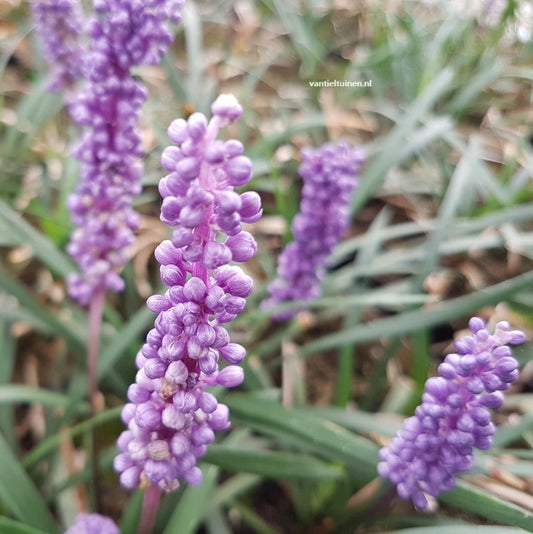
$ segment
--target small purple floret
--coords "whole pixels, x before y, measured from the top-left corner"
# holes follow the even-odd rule
[[[432,377],[427,380],[421,405],[416,408],[414,416],[406,419],[404,425],[388,446],[380,450],[379,474],[396,485],[398,494],[402,499],[411,499],[418,509],[426,508],[429,497],[435,497],[442,492],[451,489],[455,484],[455,475],[472,469],[474,448],[485,450],[490,448],[496,428],[491,421],[490,409],[498,409],[503,403],[502,391],[506,390],[518,376],[518,363],[512,356],[508,343],[516,345],[525,342],[524,332],[512,330],[507,322],[497,323],[495,331],[491,336],[480,318],[474,317],[468,322],[472,335],[462,338],[455,343],[458,354],[448,354],[439,368],[440,377]]]
[[[349,225],[349,206],[351,195],[358,184],[359,174],[364,158],[361,150],[344,142],[327,144],[317,149],[307,148],[302,150],[302,163],[298,171],[304,182],[299,212],[295,217],[292,224],[293,241],[287,245],[279,257],[277,278],[268,286],[271,298],[264,303],[265,307],[297,300],[313,300],[321,295],[320,285],[327,259]],[[276,314],[275,318],[279,320],[287,319],[295,315],[298,311],[289,311]],[[247,197],[243,203],[245,216],[248,216],[248,209],[256,200],[252,197]]]

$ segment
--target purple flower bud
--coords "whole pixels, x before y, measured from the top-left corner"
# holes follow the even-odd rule
[[[196,466],[195,466],[191,468],[191,469],[184,473],[184,477],[187,483],[188,483],[192,486],[194,486],[199,485],[202,481],[202,471]]]
[[[128,468],[120,474],[120,482],[123,487],[130,490],[134,488],[139,485],[141,469],[137,466],[133,466]]]
[[[166,296],[162,295],[155,295],[148,298],[147,303],[148,308],[153,312],[157,313],[168,310],[172,305],[170,301]]]
[[[227,388],[231,388],[239,386],[242,382],[244,378],[244,373],[241,367],[235,365],[231,365],[221,370],[217,377],[217,383],[222,386]]]
[[[211,414],[209,419],[211,428],[215,430],[223,430],[227,428],[229,424],[229,410],[226,405],[222,404],[218,404],[216,410]]]
[[[205,134],[207,127],[207,121],[204,115],[200,113],[196,112],[191,115],[188,119],[187,124],[187,130],[188,136],[195,141],[201,141]]]
[[[134,418],[139,427],[149,429],[154,431],[161,422],[161,413],[152,403],[148,402],[143,402],[145,403],[138,404]]]
[[[175,170],[179,177],[185,180],[189,181],[197,178],[200,171],[200,162],[194,157],[187,157],[180,160],[176,165]]]
[[[211,164],[219,164],[223,162],[225,158],[224,143],[220,141],[216,140],[210,144],[206,149],[204,155],[206,161]]]
[[[192,437],[192,441],[195,446],[206,445],[211,443],[214,441],[215,437],[213,430],[209,426],[205,425],[201,425],[201,426],[194,428],[191,437]]]
[[[201,279],[197,277],[191,277],[185,284],[183,290],[185,298],[197,302],[201,302],[204,297],[205,297],[207,290],[205,283]]]
[[[241,198],[238,194],[233,191],[229,190],[224,190],[217,195],[217,199],[220,211],[231,213],[238,211],[241,207]]]
[[[187,127],[187,122],[181,118],[173,120],[167,130],[167,134],[170,140],[178,145],[183,143],[187,139],[189,134]],[[166,147],[169,148],[175,149],[179,151],[176,147]]]
[[[181,456],[185,454],[189,451],[191,446],[189,438],[185,434],[181,433],[175,433],[170,442],[171,452],[177,457]]]
[[[206,355],[199,360],[199,366],[201,371],[206,375],[211,375],[217,371],[218,367],[218,359],[216,355],[213,351],[207,351]]]
[[[231,261],[232,257],[232,251],[225,244],[213,241],[206,244],[203,254],[203,261],[206,266],[211,269],[214,269],[221,266],[226,264]]]
[[[230,123],[239,118],[242,113],[242,108],[235,97],[230,94],[221,94],[214,102],[211,107],[212,114]]]
[[[184,413],[178,409],[175,405],[169,404],[163,409],[162,416],[162,421],[164,425],[168,428],[172,429],[179,430],[185,427],[187,422],[187,419]]]
[[[180,251],[174,246],[170,240],[165,240],[157,247],[154,254],[156,259],[160,264],[165,265],[174,265],[180,262],[182,255]]]
[[[239,140],[231,139],[224,143],[224,152],[228,158],[233,158],[240,155],[244,153],[244,146]]]
[[[483,320],[477,317],[474,317],[470,319],[469,323],[469,327],[472,332],[472,333],[476,333],[481,330],[485,329],[485,324]]]
[[[128,399],[133,403],[137,404],[146,402],[150,399],[151,395],[150,391],[146,390],[147,389],[142,388],[136,384],[131,384],[128,389]]]
[[[218,406],[218,402],[216,398],[212,394],[207,392],[203,392],[200,396],[198,401],[200,409],[207,414],[211,414],[216,410]]]
[[[249,191],[244,193],[240,196],[241,202],[241,206],[239,210],[238,209],[242,221],[246,223],[251,223],[255,222],[260,219],[262,215],[261,200],[259,196],[255,191]]]
[[[129,443],[133,440],[133,435],[131,431],[127,430],[122,432],[117,440],[117,447],[121,450],[126,451],[128,448]],[[129,421],[125,424],[129,424],[131,417],[126,420]]]
[[[173,361],[169,363],[165,375],[165,379],[170,382],[175,384],[179,384],[184,383],[188,376],[188,370],[186,366],[183,362],[179,360],[180,361]]]
[[[247,232],[243,231],[236,235],[228,237],[226,244],[231,250],[232,254],[232,258],[234,261],[243,262],[247,261],[256,255],[257,247],[255,240],[252,235]]]
[[[194,240],[194,234],[190,230],[186,228],[181,227],[174,230],[172,237],[172,243],[175,247],[180,248],[191,244]]]
[[[236,364],[241,363],[244,359],[246,355],[246,351],[244,347],[236,343],[230,343],[219,349],[219,350],[222,355],[227,362],[231,364]]]
[[[226,169],[228,174],[228,180],[230,185],[239,187],[244,185],[249,182],[252,176],[252,164],[249,158],[245,156],[236,156],[238,157],[231,158],[226,165]]]
[[[241,273],[235,276],[234,276],[227,281],[226,286],[226,291],[232,295],[236,297],[242,297],[244,298],[250,295],[253,289],[253,282],[252,278]]]
[[[121,418],[123,422],[124,422],[127,426],[134,416],[136,407],[137,406],[133,403],[128,403],[124,405],[124,406],[121,413]]]
[[[218,348],[225,346],[230,341],[230,337],[228,331],[223,327],[218,325],[214,327],[214,329],[216,334],[216,338],[213,347]]]

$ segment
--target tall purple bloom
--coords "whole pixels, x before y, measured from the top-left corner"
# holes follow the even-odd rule
[[[84,49],[80,41],[82,33],[82,11],[78,0],[33,0],[31,4],[33,17],[36,31],[43,43],[43,54],[51,67],[50,82],[50,88],[55,91],[70,91],[82,75],[83,69]]]
[[[228,427],[228,409],[206,390],[206,386],[236,387],[243,381],[243,371],[239,364],[247,354],[243,346],[232,342],[223,324],[231,321],[245,308],[245,298],[252,292],[253,282],[239,267],[229,265],[230,261],[245,262],[256,254],[256,244],[251,234],[243,230],[241,224],[258,220],[262,213],[259,195],[251,191],[239,194],[233,188],[247,184],[252,174],[252,163],[243,153],[243,145],[237,140],[222,141],[217,139],[218,130],[237,119],[243,110],[232,95],[220,95],[212,105],[213,116],[209,122],[202,113],[194,113],[187,121],[180,119],[173,121],[168,130],[169,138],[177,145],[166,148],[162,155],[162,164],[171,173],[160,181],[159,190],[163,199],[160,220],[175,228],[171,240],[162,241],[154,253],[161,266],[161,279],[168,288],[164,294],[150,297],[147,304],[158,316],[135,360],[139,369],[135,382],[128,390],[129,403],[124,406],[122,417],[128,428],[118,439],[119,455],[114,460],[122,485],[127,488],[156,486],[169,492],[178,487],[180,477],[192,485],[201,482],[201,472],[196,464],[214,438],[214,431]],[[220,357],[230,364],[219,370]]]
[[[404,499],[411,499],[417,508],[424,509],[428,503],[428,496],[436,496],[443,491],[451,489],[455,484],[455,476],[472,468],[474,447],[483,450],[490,448],[495,430],[489,410],[501,407],[503,400],[503,393],[518,376],[518,363],[513,357],[508,344],[517,345],[525,341],[524,332],[512,330],[507,322],[498,322],[494,334],[489,333],[481,319],[473,317],[468,324],[473,335],[462,338],[455,343],[456,353],[448,354],[438,370],[440,376],[427,380],[421,406],[417,407],[414,416],[407,419],[401,429],[388,446],[380,450],[381,461],[378,465],[378,474],[396,484],[398,495]]]
[[[299,212],[292,222],[293,241],[286,246],[279,258],[277,278],[269,287],[271,298],[265,302],[265,306],[296,300],[313,300],[321,295],[320,284],[327,258],[349,225],[349,204],[351,195],[358,183],[359,172],[364,159],[362,151],[344,142],[327,144],[317,149],[307,147],[302,150],[302,163],[299,169],[299,173],[304,182]],[[296,311],[277,313],[276,318],[282,320],[295,315]]]
[[[82,513],[77,515],[75,523],[66,530],[64,534],[121,534],[118,528],[112,520],[104,516],[97,514],[92,514]]]
[[[142,165],[139,159],[142,155],[141,140],[137,127],[141,107],[146,97],[144,85],[132,78],[130,70],[136,65],[157,63],[165,52],[172,38],[166,22],[177,22],[185,0],[97,0],[94,4],[98,15],[88,24],[88,35],[92,41],[85,67],[87,82],[79,95],[70,105],[71,115],[77,123],[86,127],[86,132],[74,153],[82,163],[80,184],[68,202],[75,228],[68,249],[80,266],[82,273],[72,275],[69,279],[70,295],[82,304],[87,304],[96,291],[120,291],[124,284],[119,274],[128,259],[127,247],[134,241],[134,231],[138,226],[138,217],[132,208],[132,198],[141,192]]]

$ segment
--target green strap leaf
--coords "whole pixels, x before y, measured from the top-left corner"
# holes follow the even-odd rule
[[[396,316],[361,325],[356,329],[337,332],[323,337],[300,348],[300,354],[304,356],[350,344],[360,343],[385,337],[390,338],[401,336],[425,328],[429,328],[445,322],[457,317],[468,315],[487,305],[496,303],[529,286],[533,283],[533,270],[526,273],[478,291],[469,295],[449,300],[426,309],[405,312]]]
[[[2,467],[0,471],[0,502],[16,517],[31,526],[42,528],[50,534],[58,533],[59,529],[44,500],[4,439],[0,434],[0,456],[2,460]]]
[[[308,450],[335,461],[340,461],[357,469],[358,473],[368,476],[377,476],[376,467],[378,460],[378,447],[371,441],[346,430],[331,422],[299,410],[286,408],[275,402],[265,400],[251,394],[232,394],[224,397],[223,402],[230,408],[232,419],[253,428],[299,445],[304,450]]]
[[[463,481],[458,481],[456,487],[449,491],[439,496],[439,500],[446,503],[479,515],[505,525],[519,527],[529,532],[533,532],[533,514],[530,512],[518,506],[491,495],[476,487]],[[514,528],[514,534],[518,531]]]
[[[52,314],[39,303],[18,280],[6,271],[0,268],[0,288],[16,298],[18,302],[17,306],[26,313],[27,317],[31,322],[33,326],[44,333],[53,334],[63,338],[72,348],[78,352],[84,353],[85,342],[83,325],[77,324],[72,320],[64,319],[59,319],[56,314]]]
[[[13,520],[0,516],[0,531],[3,534],[47,534],[47,532],[42,530],[37,529]]]
[[[204,507],[215,486],[218,475],[219,469],[214,466],[202,467],[203,479],[201,484],[197,486],[188,486],[184,491],[179,503],[167,524],[163,534],[193,534],[202,520],[204,511]]]
[[[67,408],[71,406],[72,398],[57,392],[23,385],[14,384],[0,385],[0,404],[25,403],[35,403],[54,408]],[[88,407],[86,403],[80,403],[79,410],[83,413],[88,413]]]
[[[48,239],[27,222],[5,202],[0,199],[0,221],[4,223],[9,230],[9,237],[17,242],[21,245],[29,246],[34,254],[49,268],[55,273],[59,274],[63,278],[76,270],[75,265],[71,259],[55,246],[53,242]]]
[[[240,448],[229,448],[223,445],[211,445],[206,453],[205,460],[222,468],[230,471],[256,474],[269,478],[288,478],[321,480],[328,479],[338,479],[344,476],[342,469],[336,466],[326,464],[310,456],[286,452],[276,452],[264,450],[255,450]]]

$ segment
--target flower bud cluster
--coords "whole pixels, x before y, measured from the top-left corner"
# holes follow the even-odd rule
[[[455,486],[455,475],[470,470],[473,464],[473,447],[483,450],[491,448],[495,427],[491,420],[490,409],[500,408],[503,402],[503,393],[519,375],[518,365],[508,344],[517,345],[525,341],[524,332],[512,330],[507,322],[498,322],[494,334],[489,333],[481,319],[473,317],[468,324],[473,335],[462,338],[455,343],[457,353],[449,354],[439,368],[439,377],[430,378],[426,383],[421,405],[417,407],[414,416],[406,419],[404,425],[388,446],[380,450],[379,474],[396,485],[398,495],[404,499],[411,499],[417,508],[424,509],[428,503],[428,495],[433,497]]]
[[[362,151],[344,142],[327,144],[317,149],[307,147],[302,150],[302,163],[298,171],[304,182],[299,212],[294,218],[292,224],[293,241],[286,246],[279,257],[277,277],[269,286],[270,298],[265,303],[265,307],[289,301],[315,299],[321,295],[320,284],[327,258],[349,225],[349,206],[351,195],[358,184],[359,173],[364,159]],[[276,314],[275,318],[281,320],[287,319],[295,315],[298,311],[289,311]]]
[[[95,513],[91,514],[81,513],[76,516],[75,523],[66,530],[64,534],[121,534],[115,523],[109,518]]]
[[[192,485],[201,482],[201,470],[195,465],[215,436],[214,432],[228,427],[228,408],[217,400],[205,387],[218,385],[229,388],[241,385],[244,370],[239,366],[246,354],[244,347],[231,341],[224,324],[230,322],[242,311],[253,288],[253,280],[238,267],[228,265],[230,261],[245,262],[256,254],[256,244],[251,234],[243,230],[241,223],[259,220],[262,212],[260,198],[255,192],[237,193],[233,187],[245,185],[252,176],[251,162],[243,153],[242,144],[236,140],[222,141],[216,139],[218,130],[241,116],[242,108],[232,95],[221,95],[212,105],[213,118],[208,122],[204,115],[195,112],[187,121],[180,119],[173,121],[168,130],[169,138],[177,145],[166,148],[162,155],[162,164],[171,173],[160,181],[159,189],[162,199],[161,220],[174,228],[171,240],[162,241],[154,254],[160,265],[161,279],[168,288],[164,294],[151,296],[146,303],[158,315],[136,359],[138,370],[135,383],[128,390],[129,403],[123,409],[122,418],[128,428],[118,439],[119,454],[115,460],[115,469],[119,472],[122,485],[128,489],[156,484],[166,492],[177,488],[180,477]],[[220,356],[228,365],[219,370]]]
[[[138,226],[138,217],[132,207],[133,197],[141,192],[140,180],[143,168],[139,159],[142,155],[141,138],[137,128],[141,107],[147,96],[145,86],[132,78],[131,68],[143,64],[156,64],[165,52],[172,38],[166,22],[177,22],[185,0],[146,0],[142,2],[127,0],[95,0],[94,5],[97,14],[88,25],[87,32],[90,39],[89,54],[84,66],[87,82],[77,97],[70,102],[69,109],[73,120],[87,129],[74,153],[82,163],[80,184],[68,203],[76,229],[72,235],[68,250],[81,267],[81,274],[73,274],[68,278],[70,296],[86,305],[95,291],[120,291],[125,283],[119,274],[128,259],[127,247],[134,242],[134,232]]]
[[[36,31],[43,44],[43,55],[50,65],[51,71],[49,81],[49,88],[54,91],[69,91],[82,76],[84,48],[80,40],[82,32],[82,10],[78,0],[33,0],[31,4],[33,19]]]

